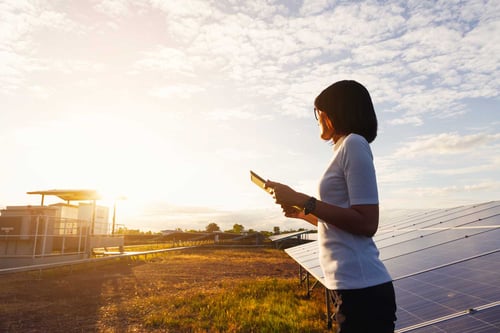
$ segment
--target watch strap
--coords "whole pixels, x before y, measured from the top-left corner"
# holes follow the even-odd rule
[[[310,197],[306,202],[304,206],[304,214],[307,215],[311,213],[315,210],[316,206],[316,198],[312,197]]]

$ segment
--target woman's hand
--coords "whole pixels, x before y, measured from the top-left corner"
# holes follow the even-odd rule
[[[297,192],[288,186],[277,182],[267,181],[265,185],[266,188],[272,188],[272,193],[276,203],[280,205],[286,218],[297,218],[302,219],[314,225],[317,225],[317,217],[311,214],[305,215],[303,209],[303,204],[307,201],[309,197],[307,195]]]
[[[294,218],[301,218],[303,219],[305,215],[303,212],[303,210],[298,207],[294,206],[287,206],[281,205],[283,213],[284,213],[285,217]]]
[[[281,205],[282,209],[284,213],[285,217],[291,218],[295,218],[304,220],[316,226],[317,226],[318,221],[317,217],[312,214],[305,215],[304,210],[296,206],[285,206]]]
[[[273,197],[275,200],[275,202],[283,207],[291,207],[295,206],[300,207],[302,203],[301,201],[301,194],[293,190],[293,189],[286,185],[268,180],[265,184],[265,188],[271,188],[272,190]],[[304,202],[307,200],[305,198]]]

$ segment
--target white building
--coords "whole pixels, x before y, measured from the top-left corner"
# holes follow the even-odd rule
[[[51,258],[58,260],[63,260],[62,256],[67,259],[73,259],[86,258],[90,256],[93,248],[112,247],[123,247],[124,237],[112,235],[115,217],[112,218],[113,225],[110,224],[109,211],[108,207],[96,205],[96,200],[101,198],[95,190],[49,190],[45,191],[28,192],[28,194],[38,194],[42,196],[40,206],[7,206],[6,209],[0,210],[0,268],[45,262]],[[54,195],[67,202],[44,205],[44,199],[46,195]],[[76,204],[72,204],[71,201],[80,201]]]

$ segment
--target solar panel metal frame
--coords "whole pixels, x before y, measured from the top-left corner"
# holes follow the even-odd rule
[[[287,233],[276,235],[269,236],[269,239],[272,241],[280,241],[291,238],[304,235],[311,233],[315,232],[314,231],[308,230],[303,230],[305,231],[300,231],[291,233]]]

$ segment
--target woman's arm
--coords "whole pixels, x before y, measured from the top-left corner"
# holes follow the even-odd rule
[[[338,228],[356,235],[360,235],[368,237],[372,237],[376,232],[378,228],[379,218],[379,208],[378,204],[364,205],[354,205],[349,208],[344,208],[326,203],[318,200],[315,209],[311,212],[314,217],[319,219]],[[297,192],[286,185],[270,181],[267,181],[266,187],[272,188],[274,192],[275,202],[283,207],[303,207],[310,197],[305,194]],[[305,215],[301,212],[303,220],[311,214]]]
[[[356,235],[360,235],[368,237],[373,237],[378,229],[379,217],[379,208],[378,204],[364,205],[354,205],[349,208],[343,208],[319,201],[317,201],[316,208],[313,213],[319,218],[329,224],[334,225],[340,229]]]

